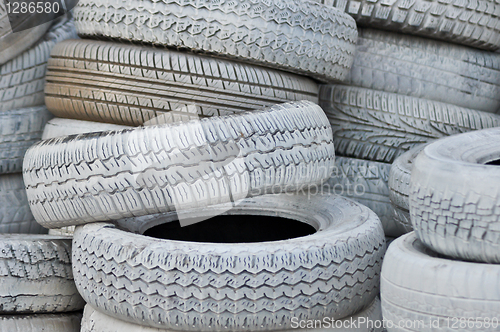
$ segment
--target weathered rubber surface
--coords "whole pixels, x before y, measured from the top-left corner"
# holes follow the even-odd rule
[[[330,124],[320,107],[307,100],[273,106],[268,109],[231,116],[207,118],[190,122],[110,132],[87,134],[46,140],[32,147],[27,153],[24,160],[24,178],[27,188],[28,199],[37,222],[48,228],[57,228],[102,220],[111,220],[216,204],[228,202],[251,196],[297,190],[325,181],[331,174],[334,164],[334,150]]]
[[[332,7],[316,3],[306,3],[300,0],[246,0],[224,1],[212,0],[205,2],[185,2],[176,0],[150,1],[129,0],[125,2],[116,0],[81,0],[75,8],[75,25],[80,36],[89,37],[107,37],[170,46],[204,52],[262,65],[313,77],[322,81],[341,81],[345,79],[353,61],[357,32],[355,21],[348,15]]]
[[[58,118],[54,118],[48,121],[44,129],[42,137],[43,140],[48,139],[64,136],[106,131],[127,129],[131,129],[131,127],[112,124],[78,120],[70,119]]]
[[[362,159],[392,163],[397,157],[416,145],[428,142],[434,139],[478,129],[500,126],[500,116],[437,102],[396,94],[361,88],[339,85],[326,85],[321,87],[320,96],[320,105],[325,111],[332,126],[336,151],[338,155]]]
[[[39,40],[35,45],[4,64],[0,66],[0,112],[34,106],[44,105],[44,89],[46,68],[52,47],[57,43],[65,39],[72,38],[76,38],[76,32],[73,24],[73,20],[69,20],[64,16],[56,21],[42,39]]]
[[[393,208],[389,199],[388,177],[389,177],[390,164],[336,156],[334,172],[327,182],[324,183],[323,189],[352,199],[366,206],[376,213],[381,220],[386,236],[398,236],[403,234],[394,222],[393,218],[394,216]]]
[[[53,50],[48,64],[46,92],[46,104],[49,110],[59,117],[129,125],[140,125],[157,117],[174,111],[173,114],[182,113],[182,109],[189,105],[195,105],[198,117],[230,114],[262,108],[289,101],[308,100],[318,103],[318,86],[313,80],[293,74],[248,64],[164,49],[119,43],[88,40],[69,40],[58,44]]]
[[[500,263],[500,215],[498,211],[500,204],[500,189],[497,184],[500,179],[500,168],[496,165],[485,165],[485,163],[500,159],[500,127],[449,137],[430,144],[417,156],[412,169],[410,187],[410,213],[413,226],[420,240],[438,253],[461,259]]]
[[[47,121],[53,117],[51,113],[43,106],[29,108],[0,112],[0,174],[13,173],[17,173],[22,171],[23,157],[28,148],[40,140],[43,132],[44,127]]]
[[[411,1],[399,0],[390,1],[376,0],[372,1],[368,0],[357,1],[353,0],[322,0],[321,2],[335,7],[351,15],[356,21],[358,26],[396,31],[400,33],[418,35],[430,38],[456,43],[487,50],[497,50],[500,46],[500,8],[498,2],[491,0],[444,1],[432,0],[415,0]]]
[[[21,233],[32,234],[47,233],[47,229],[45,229],[36,222],[30,210],[23,180],[22,174],[13,174],[9,175],[0,175],[0,233]]]
[[[110,224],[94,223],[77,227],[73,239],[73,268],[77,287],[86,302],[102,312],[119,319],[146,326],[187,331],[249,331],[290,329],[292,316],[301,319],[314,319],[328,316],[336,319],[352,315],[371,303],[378,293],[379,271],[385,248],[385,239],[379,218],[366,207],[338,195],[326,194],[309,199],[306,194],[268,195],[245,199],[228,212],[225,204],[185,212],[192,217],[214,215],[218,211],[226,215],[265,215],[289,218],[314,225],[319,231],[311,235],[280,241],[234,244],[202,243],[157,239],[123,231]],[[164,222],[174,221],[178,217],[172,212],[164,215]]]
[[[90,305],[86,305],[84,311],[81,332],[121,332],[125,331],[130,332],[168,332],[168,330],[143,326],[119,320],[113,317],[104,314],[94,309]],[[342,326],[346,326],[349,328],[335,328],[333,322],[329,327],[312,329],[308,328],[302,329],[298,328],[294,328],[287,330],[282,330],[278,332],[291,332],[295,331],[304,332],[325,332],[333,330],[340,332],[382,332],[382,329],[373,328],[365,323],[360,326],[351,327],[352,322],[365,321],[369,320],[371,321],[382,320],[382,316],[379,298],[377,296],[370,306],[359,313],[342,320]]]
[[[47,314],[25,315],[0,315],[0,332],[79,332],[82,316],[80,313],[63,313],[59,314]]]
[[[46,313],[67,312],[83,309],[84,303],[74,284],[71,263],[71,238],[46,235],[9,234],[0,234],[0,279],[2,286],[0,290],[0,314]]]
[[[390,332],[395,331],[498,331],[498,324],[494,327],[484,328],[484,318],[500,320],[500,292],[497,281],[500,277],[500,266],[493,264],[472,263],[441,258],[423,245],[412,232],[401,237],[392,242],[388,249],[383,261],[381,280],[381,294],[383,318],[387,321],[393,321],[394,327],[386,329]],[[408,322],[417,328],[397,328],[400,322]],[[458,325],[461,318],[472,325]],[[439,328],[431,328],[431,324],[439,324]]]
[[[351,85],[437,101],[472,109],[496,113],[500,108],[500,54],[409,35],[405,35],[386,31],[367,29],[359,29],[359,35],[356,54],[348,82]]]

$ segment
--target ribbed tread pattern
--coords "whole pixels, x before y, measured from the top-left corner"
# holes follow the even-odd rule
[[[148,1],[129,0],[125,2],[114,0],[80,0],[75,10],[75,24],[79,34],[86,37],[108,37],[171,46],[216,54],[310,76],[323,81],[341,81],[346,78],[353,60],[357,35],[356,24],[350,16],[334,8],[316,3],[308,3],[298,0],[262,0],[252,1],[246,0],[224,1],[212,0],[203,2],[176,0]]]
[[[2,285],[0,292],[0,313],[4,314],[21,313],[49,313],[75,311],[83,308],[84,303],[77,291],[74,283],[71,262],[71,239],[67,237],[60,237],[45,235],[8,234],[0,234],[0,278]]]
[[[332,126],[336,151],[338,155],[362,159],[391,163],[400,155],[416,145],[428,142],[433,139],[479,129],[495,127],[500,126],[500,116],[493,114],[482,112],[418,98],[368,89],[339,85],[323,85],[320,91],[320,105],[325,111]]]
[[[82,314],[78,313],[63,313],[59,314],[48,314],[26,315],[0,315],[0,332],[76,332],[80,332],[80,329]]]
[[[380,0],[323,0],[321,2],[335,7],[351,15],[356,21],[359,26],[381,29],[422,36],[465,45],[486,50],[497,50],[500,46],[500,4],[492,0],[441,1],[435,0],[415,0],[411,1],[401,0],[388,1]]]
[[[495,113],[500,109],[500,53],[490,52],[414,36],[369,29],[359,29],[359,35],[356,54],[348,82],[351,85],[441,102],[471,109]]]
[[[188,122],[118,131],[88,134],[46,140],[32,147],[27,153],[24,160],[24,178],[27,188],[28,199],[36,220],[45,227],[56,228],[101,220],[118,219],[193,207],[198,207],[234,201],[245,197],[300,189],[311,184],[318,184],[327,179],[332,172],[334,161],[334,150],[330,125],[322,109],[312,102],[303,101],[277,105],[262,111],[249,112],[238,115],[208,118]]]
[[[352,314],[369,304],[377,293],[378,271],[385,248],[385,238],[378,218],[365,207],[358,206],[338,196],[328,195],[317,198],[317,202],[308,202],[305,195],[297,197],[280,195],[256,197],[257,204],[250,204],[252,210],[259,206],[293,213],[295,206],[303,207],[301,212],[326,216],[320,224],[322,231],[312,235],[283,241],[226,245],[160,240],[124,232],[106,224],[95,223],[77,227],[74,237],[73,265],[77,287],[87,302],[107,314],[123,320],[149,326],[192,331],[249,331],[290,328],[290,317],[309,318],[332,317],[341,318]],[[348,231],[338,231],[328,207],[352,217]],[[238,204],[238,210],[244,215],[245,202]]]

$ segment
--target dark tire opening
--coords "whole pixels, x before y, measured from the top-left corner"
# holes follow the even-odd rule
[[[149,229],[143,234],[151,237],[172,240],[195,242],[222,243],[246,243],[276,241],[306,236],[316,232],[315,228],[308,224],[295,220],[278,217],[247,215],[225,215],[223,216],[217,216],[201,222],[187,226],[181,227],[179,221],[171,222],[159,225]]]
[[[485,164],[486,165],[491,165],[500,166],[500,159],[498,159],[496,160],[490,161]]]

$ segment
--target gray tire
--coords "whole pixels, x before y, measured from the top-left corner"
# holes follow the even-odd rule
[[[293,316],[302,319],[320,319],[326,316],[336,319],[352,315],[371,303],[378,293],[379,271],[385,248],[385,239],[379,218],[366,207],[340,196],[327,194],[308,199],[306,194],[261,196],[244,200],[228,211],[226,204],[185,212],[192,218],[219,214],[240,216],[250,215],[283,217],[307,223],[319,230],[315,234],[279,241],[244,243],[203,243],[157,239],[120,230],[110,224],[94,223],[77,227],[73,239],[73,268],[78,289],[88,304],[106,314],[122,320],[146,326],[185,331],[253,331],[290,329]],[[174,221],[178,218],[174,212],[159,217],[159,224]]]
[[[76,32],[72,20],[62,17],[56,21],[42,39],[38,41],[35,45],[4,64],[0,66],[0,112],[29,107],[44,105],[44,89],[46,68],[52,47],[57,43],[65,39],[76,37]]]
[[[500,108],[500,53],[489,52],[429,39],[389,32],[367,29],[359,29],[359,35],[356,54],[348,82],[351,85],[437,101],[472,109],[496,113]]]
[[[397,94],[341,85],[326,85],[321,87],[320,96],[320,105],[325,111],[332,126],[336,151],[338,155],[361,159],[371,160],[391,163],[400,155],[416,145],[428,142],[434,139],[473,130],[500,126],[500,116],[493,114],[463,108],[447,104]]]
[[[389,332],[396,331],[498,331],[498,322],[500,318],[500,291],[497,282],[500,278],[500,266],[492,264],[473,263],[442,258],[424,246],[412,232],[393,241],[389,247],[383,261],[381,280],[381,291],[382,309],[384,320],[392,322],[392,327],[386,323]],[[484,319],[495,320],[496,324],[484,329]],[[460,319],[464,320],[466,325],[460,325]],[[404,323],[409,323],[408,328],[404,327]],[[400,322],[403,327],[399,327]]]
[[[31,108],[0,112],[0,174],[13,173],[17,173],[22,171],[23,157],[28,148],[34,144],[40,141],[46,122],[54,116],[43,106]]]
[[[265,110],[159,126],[155,126],[112,132],[97,133],[46,140],[32,147],[27,153],[24,160],[24,176],[29,202],[37,222],[48,228],[57,228],[102,220],[112,220],[223,203],[261,194],[296,190],[325,181],[331,174],[334,164],[334,150],[330,124],[320,107],[307,100],[273,106]]]
[[[94,309],[90,305],[86,305],[84,311],[81,332],[164,332],[168,332],[168,330],[143,326],[119,320],[113,317],[104,314]],[[339,332],[382,332],[383,329],[372,328],[367,324],[357,324],[360,321],[382,321],[382,316],[379,297],[376,297],[374,301],[365,309],[359,313],[347,318],[341,320],[341,322],[336,322],[340,326],[344,326],[348,328],[335,328],[335,323],[330,324],[329,327],[312,329],[307,328],[303,329],[298,328],[294,328],[287,330],[275,331],[278,332],[291,332],[295,331],[304,332],[327,332],[333,330]],[[352,327],[352,322],[356,323],[356,327]]]
[[[59,314],[49,314],[27,315],[0,315],[0,331],[3,332],[80,332],[80,328],[82,316],[80,313],[63,313]]]
[[[0,175],[0,233],[17,233],[36,234],[47,233],[47,229],[45,229],[36,222],[30,210],[22,175],[23,174],[14,174],[10,175]]]
[[[389,174],[390,164],[336,156],[334,172],[328,181],[324,184],[323,189],[352,199],[366,206],[376,213],[381,220],[386,236],[398,236],[404,233],[398,228],[393,219],[394,215],[393,209],[389,197],[388,178]]]
[[[9,234],[0,234],[0,279],[2,286],[0,290],[0,314],[7,314],[47,313],[68,312],[82,309],[85,304],[78,293],[74,283],[71,262],[71,238],[46,235]]]
[[[353,60],[357,35],[356,24],[350,16],[330,6],[298,0],[254,1],[247,0],[198,2],[182,2],[170,0],[164,2],[129,0],[125,2],[114,0],[80,0],[75,10],[75,24],[79,34],[86,37],[108,37],[171,46],[209,53],[310,76],[322,81],[341,81],[346,78]]]
[[[449,137],[430,144],[417,156],[412,169],[410,187],[410,213],[413,226],[418,237],[422,242],[437,252],[455,258],[485,262],[500,263],[500,214],[498,210],[500,205],[500,192],[498,186],[500,179],[500,168],[496,165],[485,165],[489,162],[497,160],[500,155],[500,127]]]
[[[359,26],[395,31],[400,33],[417,35],[465,45],[486,50],[497,50],[500,46],[500,33],[499,4],[491,0],[452,2],[446,2],[435,0],[415,0],[410,2],[403,0],[388,1],[378,0],[324,0],[321,2],[329,4],[351,15],[356,21]]]
[[[137,126],[163,115],[171,114],[179,116],[188,105],[194,105],[196,114],[187,113],[184,115],[204,117],[216,115],[225,115],[262,108],[289,101],[308,100],[318,103],[318,85],[310,79],[272,69],[200,55],[142,46],[129,45],[120,43],[85,40],[70,40],[58,44],[53,50],[48,66],[45,102],[49,110],[58,117]]]
[[[96,132],[111,131],[126,129],[130,129],[133,127],[112,124],[78,120],[70,119],[59,118],[55,118],[48,121],[44,129],[42,137],[43,140],[59,137]]]

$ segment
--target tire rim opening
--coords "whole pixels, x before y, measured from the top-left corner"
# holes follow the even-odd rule
[[[316,229],[312,226],[306,223],[286,218],[257,215],[221,215],[209,219],[189,226],[181,227],[179,221],[169,222],[152,227],[145,231],[144,235],[156,238],[192,242],[219,243],[246,243],[265,242],[285,240],[310,235],[315,233]]]
[[[497,160],[493,160],[486,163],[484,164],[487,165],[500,166],[500,159],[495,159]]]

